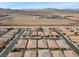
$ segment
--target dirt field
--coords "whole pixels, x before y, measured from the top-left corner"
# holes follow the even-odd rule
[[[1,21],[0,20],[0,25],[71,25],[78,24],[79,22],[79,16],[78,18],[79,14],[79,13],[76,13],[72,12],[74,13],[62,12],[57,12],[59,11],[55,12],[57,11],[51,12],[46,11],[42,12],[44,11],[40,12],[39,11],[37,12],[28,12],[24,13],[20,12],[22,13],[17,12],[14,14],[12,14],[10,19],[5,19]],[[59,14],[63,14],[69,16],[74,16],[69,19],[71,20],[65,19],[60,19],[62,20],[58,19],[38,19],[33,16],[29,15],[25,15],[28,14],[48,14],[46,15],[53,14],[51,15]]]

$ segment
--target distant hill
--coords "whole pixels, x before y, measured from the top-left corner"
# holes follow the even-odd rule
[[[50,8],[46,8],[42,9],[21,9],[24,11],[45,11],[43,10],[50,11],[79,11],[79,9],[62,9]]]
[[[45,12],[45,11],[48,12],[46,11],[51,12],[55,11],[62,12],[70,12],[75,13],[79,13],[79,9],[62,9],[50,8],[38,9],[14,9],[16,10],[12,9],[8,9],[0,8],[0,15],[1,13],[4,14],[9,14],[13,13],[24,14],[33,13],[31,12],[36,13],[37,13],[39,12],[37,11],[42,12],[40,11]]]

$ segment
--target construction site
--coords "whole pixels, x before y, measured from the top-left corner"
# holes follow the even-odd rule
[[[79,26],[78,28],[79,24],[79,19],[78,21],[79,17],[77,16],[79,16],[79,12],[75,11],[74,12],[70,11],[65,11],[67,12],[61,11],[23,11],[9,10],[5,11],[7,10],[0,10],[1,14],[0,15],[0,57],[79,57]]]

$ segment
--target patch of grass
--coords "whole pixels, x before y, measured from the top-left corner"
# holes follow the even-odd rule
[[[56,37],[61,37],[58,35],[56,35]]]
[[[60,48],[51,48],[51,50],[56,51],[60,51]]]
[[[43,39],[43,36],[41,36],[41,39]]]
[[[23,37],[26,37],[26,35],[23,35]]]
[[[76,32],[73,34],[78,35],[79,35],[79,32]]]
[[[38,30],[36,31],[40,31],[43,32],[43,28],[41,27],[36,29]]]
[[[49,49],[47,48],[39,48],[41,47],[37,48],[42,50]]]
[[[74,30],[70,30],[70,32],[74,32]]]
[[[49,34],[48,36],[44,36],[46,37],[50,37]]]
[[[8,31],[12,30],[14,28],[9,28]]]
[[[49,28],[49,30],[52,30],[52,28]]]
[[[20,49],[14,48],[10,51],[15,52],[22,51]]]
[[[65,48],[61,48],[61,50],[67,50]]]

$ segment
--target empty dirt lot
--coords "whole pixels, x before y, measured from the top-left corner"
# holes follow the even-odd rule
[[[0,25],[73,25],[78,24],[79,20],[77,19],[79,19],[78,15],[79,17],[79,13],[71,12],[73,13],[69,12],[60,12],[56,11],[58,12],[54,11],[52,12],[46,11],[42,11],[38,12],[40,11],[36,12],[35,11],[33,12],[24,12],[26,13],[18,12],[15,13],[14,11],[14,14],[12,14],[10,19],[7,19],[0,21]],[[40,14],[49,15],[53,15],[62,14],[63,16],[63,14],[67,16],[74,16],[69,18],[71,19],[39,19],[34,17],[34,16],[28,14]]]

